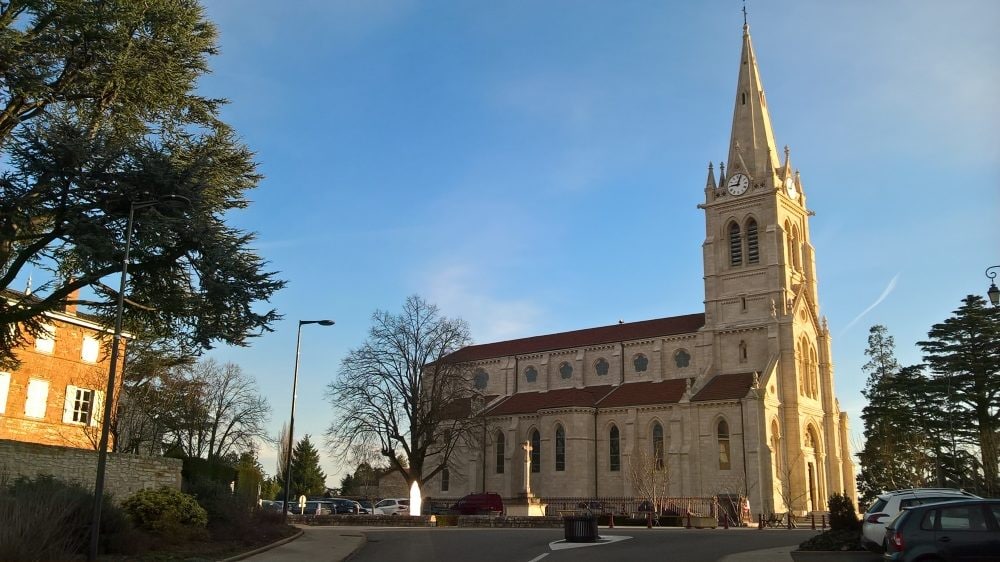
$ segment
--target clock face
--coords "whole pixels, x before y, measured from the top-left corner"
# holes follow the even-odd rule
[[[785,186],[787,195],[792,199],[797,199],[798,195],[798,192],[796,188],[795,183],[793,178],[790,177],[785,180]]]
[[[730,194],[735,195],[740,195],[746,192],[749,186],[749,178],[743,174],[737,173],[730,177],[727,183],[727,189]]]

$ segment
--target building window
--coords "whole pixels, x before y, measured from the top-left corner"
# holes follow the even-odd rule
[[[498,432],[496,436],[495,467],[497,474],[503,474],[505,465],[505,436],[503,432]]]
[[[81,358],[84,361],[92,363],[96,363],[99,357],[100,345],[98,340],[91,336],[84,336],[82,346]]]
[[[658,423],[655,423],[652,429],[652,442],[654,466],[656,470],[662,470],[664,467],[664,435],[662,426]]]
[[[559,369],[560,374],[563,379],[567,379],[571,378],[573,371],[572,365],[568,362],[565,361],[560,364]]]
[[[531,472],[536,473],[540,473],[540,435],[537,430],[533,430],[530,437],[531,449],[530,457],[531,461]]]
[[[730,440],[728,424],[725,420],[720,420],[717,427],[717,432],[719,456],[719,470],[731,470],[730,445]]]
[[[608,374],[609,370],[609,365],[608,361],[603,358],[599,358],[595,364],[595,369],[596,373],[600,376],[604,376]]]
[[[524,374],[526,381],[530,383],[534,383],[537,379],[538,372],[534,366],[529,366],[525,369]]]
[[[482,390],[486,388],[488,383],[489,377],[488,373],[483,369],[477,369],[475,372],[473,382],[474,380],[474,387],[479,390]]]
[[[773,461],[772,461],[779,479],[782,479],[782,470],[780,444],[779,428],[776,420],[772,420],[770,444]]]
[[[648,358],[644,355],[640,353],[635,356],[633,360],[634,367],[636,372],[643,372],[647,370],[648,366]]]
[[[620,434],[618,429],[616,426],[612,426],[609,435],[609,445],[610,467],[610,471],[616,472],[620,470]]]
[[[747,224],[747,260],[749,264],[755,264],[759,263],[758,230],[756,221],[754,219],[750,219]]]
[[[41,326],[41,329],[37,335],[35,341],[35,349],[40,352],[53,354],[54,348],[56,330],[54,326],[46,324]]]
[[[565,471],[565,433],[562,426],[557,426],[555,436],[555,471]]]
[[[742,249],[742,239],[739,225],[734,222],[729,225],[728,233],[730,252],[730,262],[731,266],[739,266],[743,264]]]
[[[97,394],[95,390],[80,388],[71,385],[67,387],[65,399],[63,422],[68,423],[95,425],[96,421],[94,414],[96,410]]]
[[[441,491],[445,492],[449,491],[450,477],[449,470],[446,468],[442,470],[441,477]]]
[[[0,372],[0,414],[6,413],[5,411],[8,395],[11,374],[4,372]]]
[[[745,363],[748,359],[748,355],[747,346],[745,341],[741,340],[739,344],[738,353],[740,363]]]
[[[675,363],[678,368],[685,368],[689,366],[691,355],[683,349],[682,350],[677,351],[674,357]]]
[[[46,409],[48,391],[49,385],[48,381],[37,379],[30,379],[28,385],[25,406],[25,416],[35,418],[44,418]]]

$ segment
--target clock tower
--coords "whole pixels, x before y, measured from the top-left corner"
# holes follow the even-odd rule
[[[757,374],[767,416],[774,421],[767,424],[772,457],[771,470],[788,470],[787,479],[806,496],[799,508],[822,509],[827,493],[844,489],[853,479],[841,461],[846,440],[834,396],[829,335],[825,319],[819,316],[814,250],[810,242],[809,220],[813,213],[808,209],[800,175],[792,166],[787,145],[779,156],[748,25],[744,28],[727,163],[720,164],[718,182],[710,163],[702,207],[706,218],[706,235],[703,247],[705,295],[705,354],[714,374],[750,372]]]

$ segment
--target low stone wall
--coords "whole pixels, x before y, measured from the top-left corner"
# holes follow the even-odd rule
[[[440,526],[518,528],[563,528],[563,518],[550,516],[544,517],[509,516],[391,516],[383,515],[346,515],[290,516],[290,520],[297,523],[320,526],[362,526],[385,527],[431,527]]]
[[[77,483],[88,489],[93,489],[96,477],[98,455],[95,450],[29,443],[0,439],[0,481],[4,478],[12,479],[22,476],[33,478],[40,475],[51,475],[59,480]],[[138,490],[165,486],[180,490],[182,462],[179,458],[151,457],[127,454],[108,453],[104,487],[113,497],[116,502],[120,502]]]

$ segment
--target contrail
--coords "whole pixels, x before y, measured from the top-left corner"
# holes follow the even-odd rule
[[[869,306],[846,325],[844,329],[840,332],[840,336],[844,334],[872,310],[885,300],[894,289],[897,283],[900,273],[897,273],[890,281],[879,297]]]

